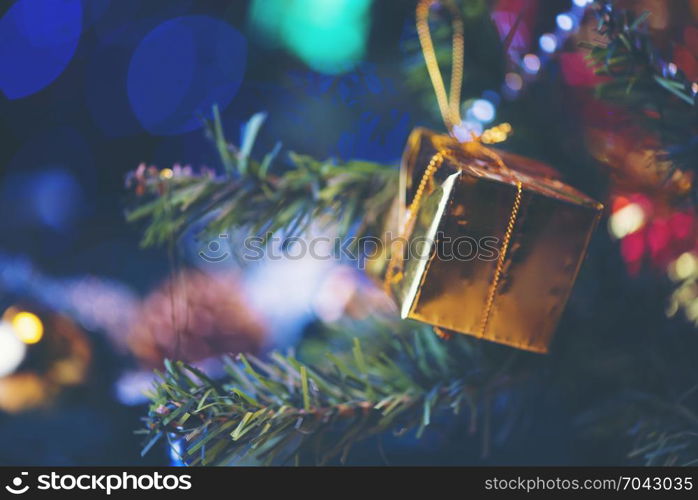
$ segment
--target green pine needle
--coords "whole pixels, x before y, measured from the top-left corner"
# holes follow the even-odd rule
[[[295,461],[325,463],[333,459],[345,459],[354,444],[369,437],[391,430],[399,436],[412,427],[421,436],[430,426],[435,414],[455,414],[462,400],[477,400],[489,392],[482,387],[500,387],[506,378],[496,370],[474,373],[468,368],[474,360],[471,340],[464,337],[450,341],[423,342],[422,338],[434,334],[422,327],[398,335],[375,332],[380,349],[366,351],[355,339],[351,354],[335,354],[313,366],[300,362],[292,356],[275,353],[262,361],[240,355],[237,361],[227,359],[226,379],[214,381],[206,377],[197,377],[192,388],[187,381],[191,368],[180,362],[170,363],[156,388],[147,420],[147,448],[151,447],[163,434],[182,443],[184,460],[190,464],[223,465],[251,459],[280,464]],[[475,420],[476,403],[467,406],[471,411],[460,418]],[[421,343],[421,349],[408,356],[405,345],[412,346]],[[422,367],[441,363],[443,369],[424,372]],[[500,384],[489,383],[486,373],[498,379]],[[188,418],[177,420],[183,413],[188,414]]]
[[[397,172],[395,168],[365,161],[355,160],[342,163],[331,160],[322,161],[290,151],[283,162],[279,160],[280,143],[259,162],[251,156],[255,141],[267,116],[263,114],[254,115],[245,127],[240,149],[231,145],[224,137],[218,109],[213,109],[213,123],[208,124],[209,135],[217,150],[226,174],[221,177],[206,169],[200,172],[181,169],[170,174],[154,168],[131,173],[128,182],[136,191],[127,214],[127,221],[145,223],[142,247],[160,246],[175,240],[195,224],[203,224],[202,236],[214,236],[241,228],[247,235],[260,237],[264,242],[272,234],[282,232],[285,238],[299,237],[314,223],[335,224],[339,237],[380,234],[384,218],[395,196],[397,188]]]

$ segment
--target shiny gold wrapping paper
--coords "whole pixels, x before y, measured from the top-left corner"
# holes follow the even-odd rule
[[[448,150],[452,152],[437,171],[417,213],[409,239],[414,251],[404,260],[402,278],[392,286],[403,318],[412,318],[435,326],[536,352],[547,352],[549,344],[584,257],[589,240],[603,208],[601,204],[557,180],[555,171],[543,164],[503,152],[496,151],[510,170],[502,169],[490,158],[461,153],[464,147],[448,136],[435,134],[425,129],[416,129],[411,134],[404,154],[400,181],[401,207],[408,205],[429,161],[437,151]],[[481,326],[497,264],[497,259],[517,194],[517,180],[522,186],[520,205],[501,273],[484,331]],[[454,252],[439,251],[455,241],[465,241],[466,236],[471,242],[491,238],[472,258],[446,258]],[[461,257],[468,255],[468,244],[462,244]]]

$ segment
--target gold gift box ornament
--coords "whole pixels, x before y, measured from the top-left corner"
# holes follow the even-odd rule
[[[437,327],[540,353],[546,352],[584,257],[591,236],[603,208],[601,204],[558,180],[555,171],[542,163],[486,147],[477,142],[460,143],[455,139],[419,128],[411,133],[403,156],[400,182],[401,204],[405,212],[398,246],[392,245],[393,255],[386,274],[386,282],[397,301],[401,317],[415,319]]]
[[[540,353],[546,352],[581,265],[592,233],[604,208],[601,204],[559,181],[554,170],[539,162],[493,149],[484,145],[503,141],[511,130],[509,124],[503,124],[465,142],[420,128],[411,133],[402,159],[398,205],[402,210],[397,240],[387,242],[391,254],[385,277],[385,287],[396,297],[402,318],[411,318],[433,325],[437,333],[447,337],[453,331]],[[416,11],[417,30],[426,65],[446,127],[454,136],[461,125],[460,94],[463,73],[464,25],[458,9],[451,0],[419,0]],[[446,92],[430,33],[428,20],[430,7],[448,8],[452,17],[453,45],[450,96]],[[458,251],[465,241],[471,248],[465,256]]]

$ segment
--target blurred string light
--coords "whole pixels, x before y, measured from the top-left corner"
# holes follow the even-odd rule
[[[526,72],[532,74],[536,74],[540,70],[541,66],[541,62],[539,57],[535,54],[529,53],[524,56],[523,61],[523,67]]]
[[[683,311],[685,317],[696,325],[698,325],[698,255],[693,251],[689,251],[683,253],[674,261],[669,264],[668,269],[668,275],[677,285],[669,300],[666,313],[671,317],[676,315],[679,311]]]
[[[556,50],[557,46],[557,39],[554,34],[546,33],[540,37],[539,42],[540,47],[544,52],[548,53],[552,53]]]
[[[13,4],[0,20],[0,89],[8,99],[18,99],[34,94],[52,83],[64,70],[74,55],[82,29],[82,4],[80,0],[19,0]]]
[[[586,8],[594,0],[573,0],[569,10],[556,15],[556,25],[557,29],[553,32],[542,34],[538,40],[539,53],[526,53],[519,61],[519,69],[507,73],[502,90],[503,94],[509,98],[515,97],[523,88],[526,82],[530,81],[538,75],[544,64],[550,60],[556,51],[560,50],[569,36],[576,32],[580,24]]]
[[[13,327],[8,323],[4,321],[0,321],[0,378],[11,374],[17,369],[24,359],[26,354],[26,345],[20,341],[14,331]]]
[[[636,203],[630,203],[615,211],[609,218],[609,231],[614,238],[620,239],[639,230],[644,226],[646,218],[645,213],[641,206]]]
[[[682,281],[690,278],[694,275],[698,274],[698,259],[693,252],[685,252],[678,257],[669,267],[669,276],[674,281]]]
[[[329,74],[339,74],[350,70],[356,66],[364,56],[369,26],[369,12],[373,0],[253,0],[249,10],[249,20],[252,29],[262,41],[273,46],[282,46],[296,55],[313,69],[319,72]]]
[[[44,331],[44,327],[40,318],[35,314],[27,311],[23,311],[14,305],[5,310],[2,316],[2,321],[12,326],[14,332],[18,339],[26,344],[36,344],[42,339]]]
[[[471,109],[473,117],[477,120],[482,123],[488,123],[492,121],[495,117],[495,108],[493,103],[488,100],[484,99],[478,99],[474,101]]]
[[[556,23],[559,28],[564,31],[568,31],[572,30],[575,25],[575,23],[573,19],[570,15],[566,13],[561,13],[556,18]]]
[[[521,76],[517,73],[513,72],[510,72],[505,75],[505,83],[507,87],[516,92],[522,89],[523,85],[523,80]]]
[[[463,142],[471,140],[473,135],[478,136],[483,132],[485,124],[492,122],[496,116],[496,107],[499,103],[500,98],[498,94],[490,90],[485,90],[480,98],[466,102],[466,109],[465,118],[460,125],[455,126],[453,131],[455,136],[459,141]]]
[[[578,27],[584,14],[585,8],[593,1],[583,0],[574,0],[569,11],[557,15],[556,20],[557,30],[553,33],[544,33],[538,38],[539,53],[526,53],[520,58],[518,67],[506,73],[501,91],[502,95],[509,98],[514,98],[524,87],[525,83],[532,80],[539,74],[544,63],[550,60],[554,53],[561,48],[566,40]],[[456,138],[461,141],[467,141],[471,139],[473,134],[478,135],[482,133],[484,125],[494,120],[500,97],[497,93],[489,92],[480,99],[476,99],[465,104],[465,120],[454,128],[453,132]]]
[[[44,331],[44,326],[38,316],[30,312],[23,311],[15,314],[11,321],[13,327],[18,338],[26,344],[36,344],[42,339]]]

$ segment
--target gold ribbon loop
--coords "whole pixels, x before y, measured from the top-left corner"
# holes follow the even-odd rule
[[[420,0],[416,10],[417,30],[426,64],[436,95],[438,104],[447,129],[451,134],[454,126],[461,124],[460,111],[460,98],[463,76],[464,38],[464,27],[459,10],[451,0]],[[452,43],[452,67],[450,89],[450,97],[447,93],[437,59],[429,26],[429,11],[433,4],[440,4],[446,7],[450,12],[452,19],[453,38]]]
[[[454,137],[454,127],[461,125],[460,105],[464,63],[464,26],[460,11],[452,0],[420,0],[416,9],[416,26],[426,65],[437,99],[440,111],[448,132]],[[450,95],[446,90],[441,71],[439,67],[429,25],[429,12],[431,7],[437,3],[448,9],[452,19],[452,66],[450,88]],[[496,143],[505,140],[513,128],[507,123],[503,123],[485,131],[479,136],[473,133],[471,141],[464,144],[463,149],[474,157],[480,154],[493,160],[499,167],[508,172],[509,169],[498,154],[482,145],[482,143]]]

